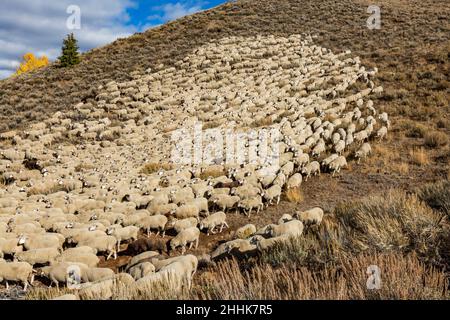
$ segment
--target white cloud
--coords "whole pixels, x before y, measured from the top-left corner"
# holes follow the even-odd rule
[[[17,67],[22,55],[29,51],[39,56],[46,54],[52,61],[59,56],[62,41],[66,35],[72,31],[67,29],[66,22],[69,16],[66,12],[68,5],[78,5],[81,10],[81,30],[72,30],[79,42],[80,49],[83,51],[109,43],[119,38],[128,36],[139,30],[135,27],[126,25],[129,19],[126,9],[135,6],[134,0],[99,0],[95,1],[89,0],[60,0],[56,1],[40,0],[1,0],[0,21],[0,78],[4,78],[10,75]]]
[[[148,20],[157,20],[163,22],[172,21],[184,16],[193,14],[202,10],[203,2],[197,2],[192,4],[188,3],[181,3],[179,2],[175,3],[170,3],[160,6],[155,7],[153,8],[163,13],[156,15],[148,16]]]

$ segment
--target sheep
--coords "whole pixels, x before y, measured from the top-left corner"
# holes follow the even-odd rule
[[[58,262],[69,262],[82,263],[90,267],[96,267],[101,260],[96,256],[96,250],[90,247],[85,246],[83,247],[78,247],[69,249],[65,251],[59,256],[55,260]]]
[[[105,232],[98,230],[93,230],[93,231],[81,229],[71,229],[69,228],[66,232],[67,238],[67,242],[70,244],[78,244],[81,242],[87,242],[91,239],[98,237],[105,236],[106,234]]]
[[[192,189],[188,187],[171,193],[169,198],[171,202],[176,204],[178,205],[182,203],[185,203],[191,200],[193,200],[195,199],[195,195],[192,190]]]
[[[339,157],[339,155],[337,154],[333,154],[323,160],[321,164],[324,168],[328,167],[330,163]]]
[[[37,235],[25,236],[19,236],[18,244],[23,246],[27,250],[37,249],[42,248],[62,248],[62,244],[64,243],[65,239],[62,235],[54,234],[35,234]]]
[[[126,241],[130,240],[134,241],[138,239],[139,228],[134,226],[127,226],[129,227],[118,228],[110,227],[107,231],[107,235],[115,237],[117,241],[117,252],[121,251],[120,250],[120,247],[121,241]]]
[[[214,230],[216,227],[220,227],[219,233],[221,233],[224,227],[229,227],[226,221],[226,214],[223,212],[217,212],[202,220],[199,227],[200,230],[207,229],[207,234],[208,236],[210,231],[213,234],[215,234]]]
[[[161,255],[157,252],[152,251],[148,251],[139,254],[133,257],[129,262],[125,268],[125,271],[127,271],[131,269],[132,267],[144,262],[146,262],[152,259],[152,258],[157,259]]]
[[[377,131],[376,135],[377,139],[378,137],[380,141],[386,137],[387,135],[388,130],[386,126],[383,126]]]
[[[198,219],[196,218],[188,218],[179,220],[175,219],[170,219],[166,225],[165,230],[173,229],[178,233],[185,229],[192,227],[196,227],[198,223]]]
[[[238,196],[241,199],[246,199],[254,197],[259,195],[261,191],[260,189],[249,184],[244,184],[244,185],[234,188],[231,190],[230,194],[234,196]]]
[[[155,266],[149,262],[144,262],[130,268],[127,272],[133,277],[136,281],[149,275],[155,273]]]
[[[163,274],[167,272],[172,272],[178,276],[182,280],[180,281],[187,280],[187,288],[191,290],[192,284],[192,279],[197,270],[198,264],[198,260],[195,256],[191,255],[186,255],[188,256],[183,257],[172,263],[160,269],[159,273]]]
[[[197,206],[193,205],[182,205],[182,206],[177,208],[177,209],[172,211],[171,213],[175,218],[179,219],[192,218],[190,217],[197,218],[198,220],[199,214],[199,210]]]
[[[274,185],[268,189],[264,190],[263,194],[262,192],[262,197],[268,202],[267,206],[268,206],[276,199],[278,205],[281,199],[282,187],[278,185]]]
[[[23,251],[23,247],[18,244],[18,241],[16,237],[15,237],[11,239],[6,239],[0,238],[0,258],[3,258],[5,254],[12,255]]]
[[[261,196],[256,196],[256,197],[249,199],[245,199],[241,200],[238,204],[238,208],[242,208],[244,212],[244,214],[250,217],[252,210],[256,208],[258,214],[261,209],[264,209],[264,204],[263,204]]]
[[[134,255],[149,251],[158,251],[161,253],[166,253],[167,251],[167,245],[165,241],[161,239],[138,239],[128,245],[127,250],[130,253]]]
[[[148,208],[147,209],[150,215],[167,215],[178,208],[178,207],[176,204],[172,203],[168,204],[158,205],[152,205]]]
[[[293,220],[293,217],[289,214],[283,214],[283,216],[278,220],[278,224],[282,224],[289,221]]]
[[[353,135],[355,141],[359,143],[363,142],[364,140],[368,139],[368,135],[367,131],[363,130],[358,132]]]
[[[307,164],[308,164],[310,159],[308,154],[306,153],[301,153],[293,159],[294,164],[301,168]]]
[[[33,270],[32,266],[26,262],[0,262],[0,282],[6,281],[6,289],[9,290],[9,285],[8,281],[22,282],[24,287],[24,291],[26,291],[29,283],[27,279],[30,279],[30,284],[33,285],[34,275],[32,274]]]
[[[85,271],[86,279],[87,277],[88,282],[95,282],[113,278],[115,274],[114,274],[113,270],[112,270],[108,268],[87,268]]]
[[[294,218],[299,220],[306,226],[314,224],[316,225],[320,225],[322,221],[324,214],[324,213],[323,209],[317,207],[301,212],[302,211],[297,212],[294,214]]]
[[[344,140],[339,140],[334,146],[334,150],[336,153],[340,155],[345,149],[346,144]]]
[[[89,267],[81,263],[65,262],[58,262],[58,263],[48,266],[41,268],[39,275],[45,277],[50,280],[50,288],[54,283],[58,289],[59,287],[59,283],[68,283],[75,280],[79,284],[87,281],[87,276],[86,278],[85,272]],[[71,276],[73,277],[73,274],[71,275],[71,272],[77,272],[79,277],[79,279],[71,279]]]
[[[11,231],[16,233],[17,234],[26,234],[41,233],[45,233],[45,229],[38,227],[34,224],[30,223],[26,223],[24,224],[16,225],[11,228]]]
[[[14,257],[14,261],[26,262],[32,265],[50,263],[56,259],[61,253],[59,249],[55,248],[41,248],[39,249],[34,249],[26,251],[16,253]]]
[[[339,157],[332,161],[329,165],[330,170],[332,170],[332,176],[333,176],[337,173],[339,173],[342,168],[347,166],[347,162],[345,157],[343,156],[339,156]]]
[[[110,260],[108,259],[113,255],[114,255],[114,259],[117,259],[117,251],[116,249],[117,239],[113,236],[106,235],[106,236],[95,237],[91,239],[85,240],[78,242],[78,247],[83,246],[88,246],[97,250],[97,252],[104,252],[108,254],[106,260]]]
[[[265,238],[260,236],[256,236],[252,239],[250,241],[251,244],[256,246],[257,250],[260,252],[262,252],[268,249],[281,242],[284,242],[290,239],[288,235],[281,235],[279,236],[274,237],[267,239]]]
[[[313,174],[313,175],[317,175],[318,173],[319,177],[321,172],[319,162],[315,161],[314,161],[303,167],[303,168],[301,172],[304,175],[306,175],[305,181],[307,181],[309,177]]]
[[[290,177],[287,182],[286,187],[287,189],[298,188],[300,187],[302,183],[302,179],[303,179],[301,174],[300,173],[296,173]]]
[[[165,227],[168,221],[167,217],[163,215],[154,215],[156,216],[151,216],[145,217],[140,221],[139,226],[141,228],[145,229],[147,233],[147,237],[149,237],[151,233],[151,229],[155,229],[157,230],[157,234],[158,236],[161,231],[162,233],[162,237],[164,238],[166,232]]]
[[[245,239],[238,239],[233,240],[229,241],[220,245],[213,251],[211,255],[211,259],[217,260],[229,255],[237,256],[239,258],[250,255],[255,252],[256,246],[250,243],[250,241]]]
[[[199,241],[200,231],[197,227],[192,227],[187,229],[183,230],[175,237],[170,241],[170,246],[172,251],[176,249],[177,247],[181,246],[182,248],[182,254],[184,254],[186,250],[186,245],[189,244],[189,249],[192,249],[193,243],[195,243],[195,248],[199,247],[198,246]]]
[[[355,158],[359,159],[357,161],[358,165],[359,164],[361,159],[366,157],[371,154],[372,150],[372,149],[369,143],[364,143],[360,148],[359,150],[355,152]]]
[[[225,212],[229,211],[227,210],[234,207],[241,199],[239,196],[221,195],[217,195],[213,201],[216,206],[221,210]]]
[[[256,226],[252,224],[248,224],[244,226],[237,229],[234,234],[234,238],[237,239],[246,239],[250,237],[257,232],[256,227]]]
[[[209,214],[208,200],[202,197],[198,197],[193,200],[189,201],[183,204],[190,205],[194,205],[198,207],[199,211],[199,213],[205,213],[206,216],[210,215]]]
[[[279,225],[270,225],[267,229],[267,233],[270,237],[287,236],[301,236],[303,232],[304,227],[302,222],[298,220],[293,220],[281,224]]]

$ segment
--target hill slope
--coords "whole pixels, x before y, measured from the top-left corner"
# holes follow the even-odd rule
[[[142,71],[162,63],[169,65],[188,52],[210,40],[226,36],[248,36],[260,34],[284,35],[310,33],[319,35],[318,43],[336,52],[349,48],[362,58],[365,65],[375,64],[383,71],[385,65],[395,69],[396,75],[380,73],[380,78],[389,95],[390,100],[398,98],[397,103],[403,102],[425,105],[415,117],[440,116],[435,112],[442,107],[448,107],[445,102],[448,85],[449,17],[450,7],[447,1],[382,1],[382,30],[370,31],[365,27],[368,3],[358,0],[330,1],[298,0],[252,0],[226,4],[211,10],[181,19],[158,28],[113,43],[85,54],[82,64],[70,70],[51,67],[16,79],[0,81],[0,131],[42,119],[55,111],[66,109],[81,101],[93,98],[98,85],[113,80],[126,80],[132,70]],[[410,106],[405,106],[405,113],[417,108]]]

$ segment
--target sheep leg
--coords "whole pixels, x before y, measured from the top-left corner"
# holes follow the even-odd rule
[[[9,290],[9,286],[8,281],[4,281],[6,282],[6,290]]]
[[[31,275],[30,283],[32,286],[34,281],[35,275],[34,274]]]
[[[159,236],[160,232],[158,229],[158,233],[157,231],[156,236]]]
[[[117,260],[117,251],[114,251],[114,259]]]
[[[182,247],[182,254],[183,256],[186,251],[186,248],[184,244]]]
[[[120,252],[120,242],[122,241],[118,240],[117,247],[117,252]]]
[[[191,250],[193,246],[193,244],[195,243],[191,242],[189,244],[189,250]]]
[[[199,244],[199,238],[197,238],[196,241],[195,249],[197,249]]]
[[[109,254],[106,259],[107,260],[109,260],[113,253],[112,249],[109,253]]]
[[[28,281],[24,281],[23,283],[24,287],[24,289],[22,290],[27,291],[28,285]]]
[[[151,234],[151,232],[150,228],[147,228],[147,237],[149,238]]]
[[[165,236],[166,230],[163,230],[162,237],[163,239]]]
[[[278,195],[277,202],[277,206],[280,202],[281,195]]]

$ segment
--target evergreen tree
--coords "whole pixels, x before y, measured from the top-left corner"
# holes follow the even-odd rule
[[[63,41],[62,54],[59,58],[61,67],[65,67],[74,66],[80,62],[80,58],[78,50],[79,48],[77,44],[77,41],[74,36],[73,33],[72,33],[67,36],[67,38]]]

